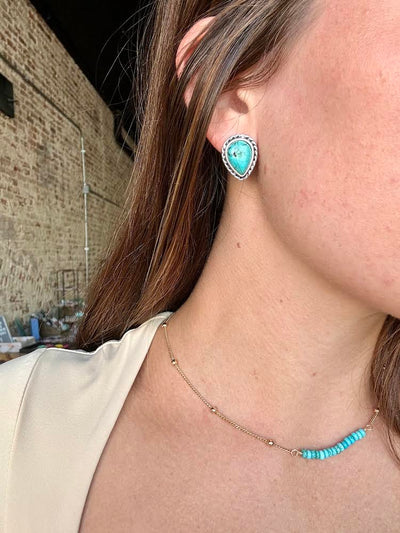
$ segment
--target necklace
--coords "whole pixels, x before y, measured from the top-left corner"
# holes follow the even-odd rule
[[[235,428],[250,436],[259,440],[268,446],[276,448],[290,454],[295,457],[302,457],[306,459],[323,459],[340,454],[347,448],[359,440],[365,437],[368,431],[372,431],[374,422],[379,413],[379,408],[374,408],[374,413],[365,426],[356,430],[345,437],[339,442],[330,447],[321,449],[290,449],[278,444],[273,440],[257,434],[235,422],[225,415],[215,406],[210,403],[189,380],[179,365],[172,351],[169,341],[167,331],[167,324],[173,313],[171,313],[162,323],[171,363],[176,369],[193,391],[205,404],[209,408],[210,412],[215,414]]]

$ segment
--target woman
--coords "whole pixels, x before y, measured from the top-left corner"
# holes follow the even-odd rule
[[[171,0],[158,2],[151,50],[140,138],[126,210],[102,268],[92,285],[76,351],[44,350],[1,365],[0,382],[16,416],[7,412],[1,453],[8,465],[8,482],[0,498],[7,510],[2,518],[5,531],[138,531],[262,532],[267,531],[397,531],[400,514],[400,249],[399,124],[400,100],[400,7],[397,0],[238,0]]]

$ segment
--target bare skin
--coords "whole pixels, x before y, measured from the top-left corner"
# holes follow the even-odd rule
[[[229,176],[225,210],[210,257],[192,294],[170,320],[169,333],[172,347],[184,370],[209,400],[238,422],[289,447],[327,447],[366,423],[376,405],[367,377],[376,339],[387,313],[400,317],[400,90],[400,8],[398,0],[320,0],[321,16],[296,44],[286,63],[265,86],[227,93],[219,100],[207,137],[219,152],[227,136],[245,132],[258,142],[260,157],[254,173],[243,183]],[[339,456],[325,461],[303,461],[269,449],[212,416],[169,363],[164,340],[159,330],[102,456],[87,502],[81,532],[108,531],[232,531],[397,531],[400,517],[400,472],[385,444],[383,423],[378,419],[375,432]],[[202,30],[201,20],[182,44]]]
[[[91,486],[82,519],[80,533],[115,533],[185,532],[192,531],[221,533],[252,532],[377,532],[381,533],[397,531],[400,518],[400,469],[392,460],[384,444],[383,427],[378,421],[373,431],[338,457],[323,461],[305,461],[268,448],[221,421],[197,398],[170,363],[161,327],[159,328],[103,453]],[[248,428],[262,434],[270,427],[268,413],[262,425]],[[221,403],[220,408],[236,420],[235,407]],[[206,395],[207,384],[194,383]],[[184,358],[180,357],[180,363],[185,372]],[[293,438],[285,444],[295,444]]]

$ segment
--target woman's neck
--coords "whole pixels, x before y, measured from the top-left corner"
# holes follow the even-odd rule
[[[366,424],[376,404],[369,382],[369,367],[377,338],[386,315],[369,309],[311,270],[301,258],[287,250],[262,217],[262,210],[251,195],[244,196],[226,206],[211,253],[193,292],[171,319],[168,328],[171,347],[183,370],[209,401],[214,402],[222,412],[256,432],[273,436],[289,445],[316,446]]]

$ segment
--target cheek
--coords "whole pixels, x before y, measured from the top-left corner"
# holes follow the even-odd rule
[[[284,73],[286,79],[277,80],[272,88],[275,98],[277,114],[272,121],[279,126],[272,136],[268,133],[261,134],[261,144],[267,148],[260,158],[265,166],[265,192],[266,211],[276,231],[292,250],[299,255],[321,274],[350,293],[383,311],[400,317],[400,182],[400,48],[395,49],[383,40],[370,44],[368,62],[360,40],[350,53],[347,44],[340,50],[342,39],[335,43],[322,43],[320,57],[304,50],[304,56]]]

